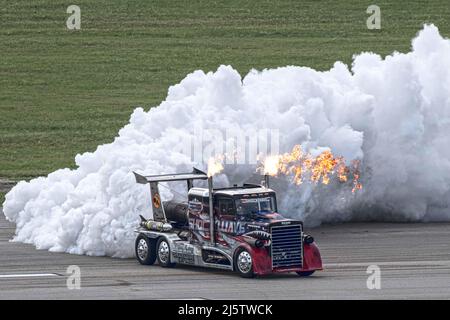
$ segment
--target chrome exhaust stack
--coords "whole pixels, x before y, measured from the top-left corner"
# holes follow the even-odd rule
[[[208,178],[208,182],[209,202],[209,211],[210,225],[209,230],[210,228],[210,241],[212,246],[215,246],[215,242],[214,225],[214,221],[213,202],[213,181],[212,176],[209,176]]]
[[[269,175],[267,174],[264,175],[263,185],[265,188],[269,188]]]

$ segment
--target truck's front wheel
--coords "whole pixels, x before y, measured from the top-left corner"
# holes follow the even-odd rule
[[[149,238],[142,234],[139,234],[135,242],[135,251],[137,259],[141,264],[146,265],[153,265],[156,259],[156,248],[155,241],[153,240],[147,239]]]
[[[249,252],[244,248],[239,248],[235,256],[235,268],[241,277],[247,278],[251,278],[254,277],[253,266],[253,261],[250,252]]]
[[[166,267],[172,267],[176,265],[170,261],[171,252],[170,251],[170,246],[166,239],[162,237],[158,239],[157,248],[157,256],[158,262],[161,266]]]

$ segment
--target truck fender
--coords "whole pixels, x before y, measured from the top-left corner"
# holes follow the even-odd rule
[[[321,255],[318,247],[314,241],[313,243],[309,244],[304,243],[304,251],[303,256],[304,258],[302,271],[323,270]]]
[[[261,275],[269,273],[272,271],[271,266],[271,259],[265,247],[259,248],[254,247],[249,244],[243,241],[235,250],[233,256],[233,271],[237,267],[235,266],[236,256],[239,251],[239,249],[243,248],[247,250],[250,254],[252,258],[253,266],[253,272],[257,275]]]

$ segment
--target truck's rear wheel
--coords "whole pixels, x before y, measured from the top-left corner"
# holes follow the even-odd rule
[[[247,278],[251,278],[254,277],[253,266],[253,261],[250,253],[244,248],[240,248],[236,254],[235,257],[235,268],[241,277]]]
[[[153,265],[156,260],[156,248],[155,241],[153,240],[147,239],[149,238],[142,234],[139,234],[135,242],[135,251],[137,259],[141,264],[146,265]]]
[[[163,267],[172,267],[176,265],[170,261],[171,252],[170,251],[170,246],[166,239],[162,237],[158,239],[157,246],[157,255],[158,263]]]
[[[310,271],[303,271],[295,272],[301,277],[306,277],[311,275],[316,271],[314,270]]]

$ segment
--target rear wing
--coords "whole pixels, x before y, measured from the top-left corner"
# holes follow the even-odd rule
[[[191,173],[168,174],[158,175],[143,175],[133,172],[135,176],[137,183],[144,184],[150,183],[150,189],[152,202],[153,216],[154,221],[168,222],[164,211],[164,207],[161,201],[158,185],[159,182],[180,181],[187,181],[187,186],[188,192],[193,186],[193,180],[208,180],[208,175],[204,172],[194,167]]]
[[[191,173],[170,174],[156,175],[150,175],[146,176],[133,172],[135,176],[137,183],[146,184],[146,183],[157,182],[177,181],[188,180],[206,180],[208,177],[206,173],[194,167]]]

